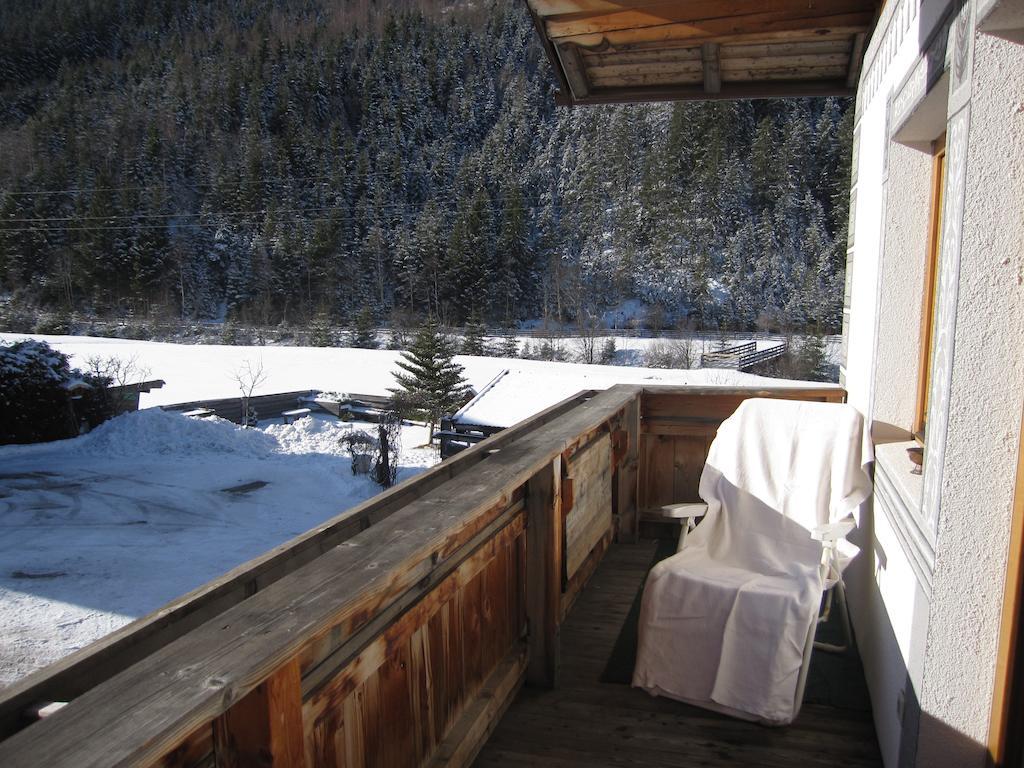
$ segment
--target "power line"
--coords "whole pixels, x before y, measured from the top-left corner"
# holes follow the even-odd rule
[[[37,190],[0,192],[12,197],[21,197],[84,194],[94,194],[98,192],[147,191],[167,190],[183,188],[190,189],[219,187],[225,189],[235,189],[247,186],[270,185],[283,185],[298,182],[337,182],[341,178],[350,178],[356,181],[401,178],[406,176],[406,170],[391,171],[378,169],[362,172],[341,171],[333,175],[318,174],[314,175],[279,177],[262,177],[257,181],[243,181],[231,182],[188,180],[171,181],[158,184],[94,187],[77,187],[62,189],[41,189]],[[417,170],[416,175],[436,176],[432,169]]]
[[[267,208],[248,211],[202,211],[194,213],[183,212],[162,214],[118,214],[106,216],[14,218],[0,220],[0,233],[51,233],[77,231],[116,231],[176,228],[215,228],[241,223],[238,218],[276,216],[282,213],[296,214],[337,212],[345,215],[340,217],[307,217],[294,215],[274,219],[274,223],[301,223],[330,221],[343,222],[358,210],[358,204],[352,205],[281,209]],[[574,195],[569,201],[527,205],[501,205],[502,197],[490,197],[486,203],[495,213],[508,212],[536,213],[548,209],[560,214],[564,210],[573,210],[578,203],[614,204],[619,208],[631,207],[633,202],[617,203],[604,196]],[[412,203],[370,205],[373,211],[423,215],[426,205]],[[124,224],[71,226],[75,223],[90,221],[108,222],[114,220],[133,222],[140,219],[163,219],[165,224]],[[223,220],[206,222],[196,221],[175,222],[174,219],[194,219],[206,216],[215,217]],[[7,227],[11,223],[27,224],[47,226]],[[429,202],[453,203],[453,200],[432,198]],[[444,213],[457,214],[459,210],[445,210]]]

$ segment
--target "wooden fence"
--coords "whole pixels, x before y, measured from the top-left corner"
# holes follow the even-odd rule
[[[96,766],[129,765],[190,766],[413,766],[470,763],[523,681],[545,687],[558,685],[559,625],[614,538],[635,539],[642,505],[693,499],[709,441],[720,423],[745,398],[755,395],[816,400],[842,400],[840,388],[750,390],[616,387],[592,396],[580,395],[468,449],[431,470],[235,571],[58,665],[59,671],[38,673],[0,703],[10,733],[13,716],[53,700],[72,701],[55,714],[18,731],[0,743],[0,766]]]
[[[701,354],[701,367],[710,368],[727,368],[739,370],[744,370],[759,364],[782,357],[788,351],[788,345],[784,342],[770,348],[758,352],[756,342],[750,342],[725,349],[707,353]]]

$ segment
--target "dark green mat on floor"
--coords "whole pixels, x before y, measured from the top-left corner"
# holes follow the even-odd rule
[[[844,653],[830,653],[817,650],[812,654],[803,702],[859,711],[870,711],[870,701],[859,656],[855,647]],[[638,644],[638,626],[643,587],[641,583],[600,679],[601,683],[630,684],[635,663]],[[817,639],[824,642],[841,643],[842,631],[837,608],[833,608],[829,621],[818,627]],[[672,539],[658,540],[658,545],[650,567],[676,553],[676,544]]]

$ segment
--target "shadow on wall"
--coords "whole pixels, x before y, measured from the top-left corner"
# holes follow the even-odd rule
[[[871,503],[862,506],[859,525],[848,539],[861,550],[845,573],[854,632],[870,694],[872,711],[881,752],[886,768],[953,768],[982,767],[986,765],[987,747],[922,710],[919,693],[913,681],[922,679],[928,622],[928,600],[911,575],[912,584],[898,583],[901,574],[909,574],[909,565],[895,562],[903,557],[902,551],[887,552],[877,539]],[[910,625],[909,652],[905,657],[893,625],[894,621],[901,626]],[[910,615],[890,615],[878,584],[887,584],[887,595],[895,611],[908,611]],[[901,588],[904,596],[913,594],[912,604],[897,605]]]

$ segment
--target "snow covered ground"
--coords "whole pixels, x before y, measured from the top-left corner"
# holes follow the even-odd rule
[[[310,416],[291,425],[274,424],[247,431],[221,420],[197,420],[155,409],[122,415],[81,438],[38,445],[0,448],[0,687],[91,642],[379,492],[369,478],[352,476],[349,458],[338,445],[340,435],[353,427],[327,417]],[[438,461],[437,449],[416,449],[426,441],[426,428],[404,427],[400,480]],[[250,490],[237,489],[252,483],[266,483]]]
[[[141,408],[240,395],[234,376],[246,362],[261,363],[268,379],[253,394],[267,394],[314,389],[385,396],[395,384],[393,375],[400,352],[331,347],[189,345],[92,337],[0,335],[0,344],[27,338],[42,339],[71,357],[73,365],[83,367],[91,356],[135,359],[138,366],[148,371],[148,378],[164,379],[165,387],[142,395]],[[516,411],[504,420],[508,425],[583,389],[604,389],[616,383],[710,384],[760,386],[781,381],[720,369],[700,369],[688,370],[596,365],[459,355],[456,360],[463,365],[470,384],[478,391],[506,368],[515,375],[510,380],[525,382],[528,397],[514,396],[502,400]],[[619,339],[620,349],[641,350],[664,339]],[[566,351],[572,351],[573,340],[560,341]]]

